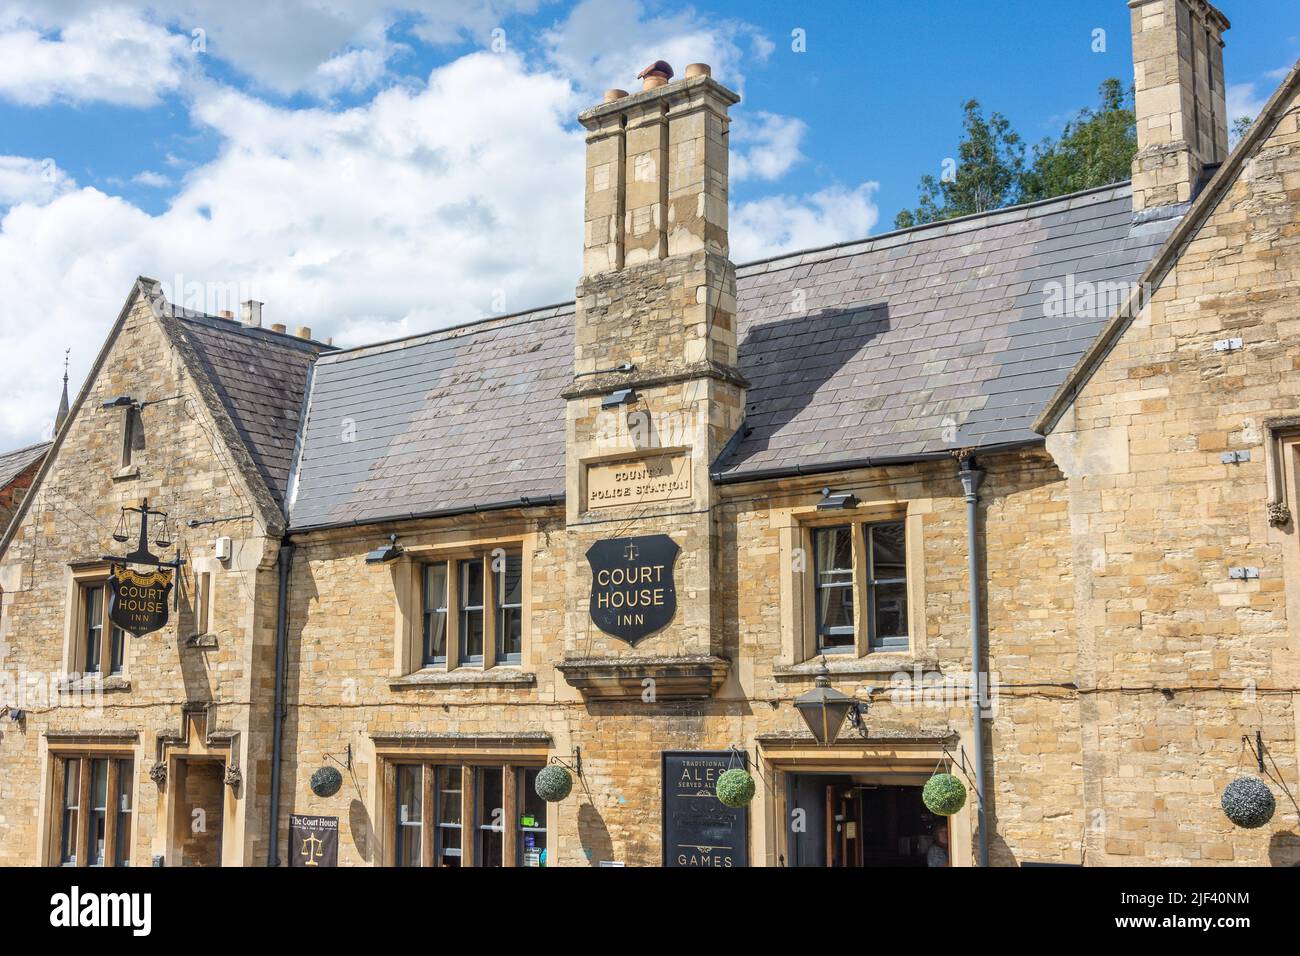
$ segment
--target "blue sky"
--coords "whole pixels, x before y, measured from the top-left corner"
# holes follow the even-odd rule
[[[1126,0],[969,2],[888,0],[813,3],[495,0],[337,0],[326,6],[306,0],[180,0],[160,14],[148,5],[92,0],[0,0],[0,303],[0,448],[39,438],[49,427],[62,351],[72,346],[73,379],[84,373],[137,273],[161,278],[173,299],[212,309],[246,296],[267,301],[267,321],[303,324],[348,345],[569,298],[578,273],[582,134],[572,117],[610,85],[636,88],[635,71],[653,59],[711,62],[717,78],[741,91],[733,138],[733,258],[739,260],[885,231],[899,209],[915,203],[917,179],[954,153],[964,99],[1005,113],[1028,142],[1055,134],[1111,75],[1132,82]],[[1224,0],[1231,115],[1255,111],[1300,55],[1298,0]]]

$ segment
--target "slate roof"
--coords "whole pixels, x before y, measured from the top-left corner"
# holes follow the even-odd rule
[[[1041,440],[1029,425],[1110,316],[1104,311],[1060,317],[1044,315],[1045,285],[1071,275],[1078,282],[1135,282],[1171,231],[1183,207],[1135,222],[1128,183],[1051,200],[737,267],[739,365],[750,382],[745,427],[714,468],[720,480],[741,480],[770,470],[928,455],[959,447],[987,448]],[[567,304],[320,358],[314,373],[289,521],[294,529],[467,509],[564,494],[565,408],[559,393],[572,379],[573,306]]]
[[[8,452],[0,453],[0,490],[6,486],[31,466],[42,459],[51,446],[53,442],[42,442]]]
[[[238,433],[277,504],[283,508],[310,368],[319,353],[328,348],[320,343],[172,306],[172,314],[181,320],[180,325],[231,418]]]

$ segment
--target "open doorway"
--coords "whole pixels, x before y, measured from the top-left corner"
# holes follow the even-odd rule
[[[948,860],[948,851],[929,853],[936,841],[950,845],[948,821],[932,814],[923,805],[920,786],[883,785],[851,773],[786,773],[786,805],[790,812],[789,851],[788,865],[806,867],[921,867]]]
[[[175,807],[173,844],[180,866],[219,867],[222,862],[222,836],[225,798],[224,775],[224,760],[208,758],[180,758],[175,761],[171,786],[175,787]]]

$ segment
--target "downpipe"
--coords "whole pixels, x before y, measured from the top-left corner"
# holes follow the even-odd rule
[[[273,709],[273,741],[269,817],[267,830],[269,837],[267,867],[278,867],[280,863],[278,852],[278,814],[280,799],[283,727],[285,718],[284,689],[287,649],[288,597],[289,574],[295,549],[293,545],[286,542],[281,544],[278,557],[278,569],[279,573],[277,603],[274,700]]]
[[[979,575],[978,510],[979,492],[985,473],[977,468],[974,457],[968,456],[961,459],[958,476],[962,484],[966,503],[971,655],[970,685],[971,689],[973,741],[978,821],[979,866],[987,868],[989,864],[987,813],[985,798],[983,715],[984,682],[980,680],[982,602]]]

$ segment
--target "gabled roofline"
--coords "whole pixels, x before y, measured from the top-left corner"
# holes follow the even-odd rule
[[[1141,311],[1144,296],[1149,299],[1160,287],[1177,262],[1185,247],[1193,238],[1235,181],[1246,162],[1273,131],[1282,117],[1280,107],[1300,89],[1300,59],[1274,93],[1246,135],[1195,200],[1136,284],[1135,289],[1109,320],[1089,349],[1083,354],[1031,426],[1034,431],[1045,436],[1051,432]]]
[[[61,448],[64,439],[72,423],[77,417],[103,367],[105,361],[137,297],[144,292],[143,282],[151,281],[138,276],[74,401],[71,405],[62,427],[55,435],[32,485],[0,539],[0,559],[4,556],[18,528],[30,509]]]
[[[199,397],[215,424],[249,494],[258,518],[269,535],[283,535],[286,520],[253,462],[224,406],[178,321],[181,317],[164,310],[160,284],[155,280],[140,275],[135,281],[72,405],[62,427],[51,442],[39,472],[0,540],[0,558],[5,555],[19,526],[28,513],[58,455],[71,424],[78,417],[102,371],[106,360],[138,298],[143,297],[148,303],[166,338],[182,355],[186,369],[195,384]]]

